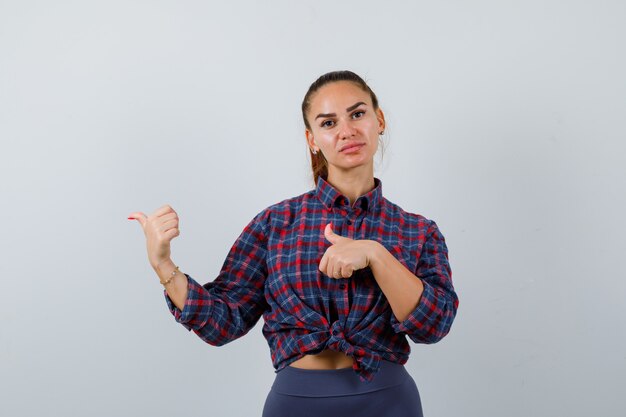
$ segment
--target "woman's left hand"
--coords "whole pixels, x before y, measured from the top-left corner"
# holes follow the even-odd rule
[[[371,240],[356,240],[348,238],[335,234],[332,230],[332,226],[330,223],[325,226],[324,236],[332,244],[325,252],[320,262],[319,269],[321,272],[332,278],[347,278],[351,276],[354,271],[367,267],[370,263],[370,257],[374,248]]]

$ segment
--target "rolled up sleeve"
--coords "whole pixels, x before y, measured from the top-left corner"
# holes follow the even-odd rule
[[[188,280],[188,296],[182,311],[173,304],[165,289],[164,294],[169,309],[175,320],[189,330],[193,330],[206,343],[216,346],[224,345],[246,334],[258,321],[265,310],[269,308],[265,298],[264,290],[267,273],[266,255],[267,251],[267,222],[269,213],[265,210],[258,214],[247,224],[230,249],[219,274],[213,281],[201,285],[189,275],[185,274]]]
[[[391,318],[391,325],[396,333],[406,333],[408,337],[416,343],[424,343],[429,344],[438,342],[449,333],[457,311],[459,303],[458,297],[453,286],[448,256],[448,249],[444,238],[435,222],[431,220],[427,233],[427,237],[421,251],[419,260],[416,267],[415,275],[422,280],[424,290],[416,307],[405,320],[400,323],[392,313]]]
[[[188,294],[187,299],[182,311],[176,306],[168,295],[165,289],[164,294],[168,308],[174,317],[176,322],[181,324],[190,331],[202,328],[206,323],[210,314],[211,304],[211,300],[204,287],[203,287],[189,275],[184,273],[188,280]]]

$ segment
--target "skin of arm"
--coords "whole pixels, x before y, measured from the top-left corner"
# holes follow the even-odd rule
[[[405,320],[413,310],[417,307],[424,289],[422,281],[393,256],[383,245],[375,241],[370,241],[370,249],[367,256],[369,260],[369,266],[379,286],[385,295],[397,320],[401,322]]]
[[[176,307],[178,307],[182,312],[188,295],[188,281],[186,276],[182,272],[178,271],[169,283],[164,286],[168,295]],[[176,266],[171,259],[168,259],[160,263],[154,269],[161,281],[166,281],[171,277],[171,273],[175,270]]]

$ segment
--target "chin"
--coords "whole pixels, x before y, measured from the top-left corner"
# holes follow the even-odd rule
[[[343,169],[350,169],[359,167],[367,165],[372,162],[374,162],[370,159],[368,160],[356,161],[340,166],[339,167]]]

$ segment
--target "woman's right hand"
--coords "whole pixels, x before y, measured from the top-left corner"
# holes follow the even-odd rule
[[[179,219],[177,213],[168,205],[164,205],[148,216],[141,212],[134,212],[130,214],[128,218],[138,220],[143,229],[146,239],[147,251],[150,264],[156,270],[159,265],[163,262],[169,260],[171,256],[170,245],[171,240],[180,234],[179,227]]]

